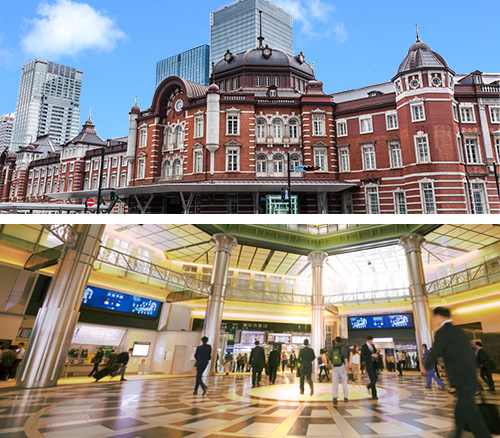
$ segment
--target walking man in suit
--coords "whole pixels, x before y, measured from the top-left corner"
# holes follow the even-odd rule
[[[435,333],[435,342],[421,369],[422,373],[426,374],[426,369],[433,365],[439,357],[443,357],[450,385],[456,389],[457,400],[455,410],[456,438],[459,438],[467,427],[473,433],[476,438],[491,438],[491,435],[478,407],[475,402],[474,396],[478,383],[476,372],[475,360],[468,337],[462,329],[453,325],[449,309],[442,307],[438,307],[433,310],[433,321],[439,329]]]
[[[314,351],[309,347],[309,343],[308,339],[304,339],[304,346],[299,352],[300,372],[300,394],[303,395],[304,393],[304,382],[306,379],[310,387],[310,396],[314,395],[314,388],[312,378],[312,363],[316,357]]]
[[[277,378],[277,373],[280,363],[281,359],[279,350],[279,346],[275,345],[270,353],[269,358],[269,362],[268,362],[270,369],[270,373],[269,380],[270,384],[275,384],[276,376]]]
[[[377,363],[379,355],[376,348],[373,344],[373,336],[367,336],[366,341],[363,345],[361,349],[361,358],[362,362],[364,362],[366,370],[370,380],[370,383],[366,386],[369,391],[371,390],[372,400],[378,400],[376,386],[376,382],[378,378],[377,371]]]
[[[207,367],[209,362],[211,359],[212,348],[211,345],[207,344],[208,340],[207,336],[203,336],[201,340],[202,340],[202,345],[198,346],[195,353],[195,357],[196,361],[195,366],[197,369],[196,381],[193,393],[193,395],[197,395],[198,388],[201,386],[203,392],[202,395],[205,396],[207,391],[207,386],[202,380],[203,373]]]
[[[488,390],[495,393],[495,388],[493,379],[492,374],[494,367],[494,362],[482,347],[482,343],[480,341],[476,341],[475,346],[477,353],[478,362],[480,366],[480,376],[486,384],[488,384],[489,388]]]
[[[266,361],[264,349],[259,345],[259,341],[255,339],[255,346],[252,350],[249,358],[249,362],[252,368],[252,388],[256,386],[260,386],[261,377],[262,371],[265,366]]]

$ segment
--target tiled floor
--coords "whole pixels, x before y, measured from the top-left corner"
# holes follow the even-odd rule
[[[424,380],[416,373],[409,373],[401,378],[392,373],[384,373],[379,382],[379,401],[371,401],[365,388],[356,390],[349,384],[349,403],[344,403],[341,391],[338,406],[332,405],[330,384],[315,384],[315,394],[311,397],[306,384],[306,395],[300,396],[295,375],[279,374],[275,386],[269,386],[265,383],[259,388],[252,389],[249,375],[214,376],[208,379],[209,390],[205,397],[193,395],[194,377],[180,377],[155,379],[130,376],[128,382],[108,382],[106,377],[102,382],[65,385],[43,390],[20,390],[10,387],[0,388],[0,438],[77,438],[100,437],[135,438],[264,437],[275,438],[338,437],[405,437],[441,438],[452,436],[454,396],[435,388],[426,390]],[[500,397],[487,393],[490,401],[500,405]]]

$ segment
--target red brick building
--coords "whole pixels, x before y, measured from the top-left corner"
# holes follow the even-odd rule
[[[79,202],[96,195],[102,146],[106,145],[103,187],[114,187],[127,212],[156,213],[287,213],[290,206],[294,213],[418,213],[500,213],[496,164],[500,162],[500,76],[476,71],[468,75],[456,74],[442,57],[417,38],[390,82],[327,95],[302,55],[292,56],[266,46],[238,54],[227,53],[213,68],[213,85],[207,87],[175,77],[166,78],[157,88],[150,108],[142,111],[135,105],[129,113],[129,137],[105,142],[98,137],[91,121],[87,121],[78,137],[61,147],[58,187],[49,197]],[[47,167],[53,156],[30,162],[26,199],[39,202],[44,197],[39,187],[47,187],[36,167]],[[5,153],[1,159],[5,181],[24,161]],[[4,199],[22,200],[22,184],[13,191],[1,186]],[[287,186],[290,167],[291,202],[281,200],[282,189]],[[316,171],[304,171],[301,166],[318,166]]]

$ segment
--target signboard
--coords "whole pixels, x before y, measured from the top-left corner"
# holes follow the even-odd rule
[[[83,306],[91,307],[142,316],[152,317],[156,317],[161,303],[159,301],[127,294],[115,291],[92,286],[87,286],[81,304]]]
[[[86,203],[87,207],[93,207],[95,204],[95,200],[91,198],[87,199]]]
[[[289,344],[291,340],[291,334],[285,334],[269,333],[268,336],[268,344],[276,343],[280,343]]]
[[[349,327],[354,330],[371,329],[404,328],[413,328],[413,316],[410,314],[392,314],[390,315],[367,316],[349,317]]]
[[[87,345],[107,345],[116,346],[120,345],[122,339],[125,333],[125,329],[121,329],[105,326],[107,327],[102,326],[83,324],[78,324],[76,328],[71,342],[72,344]]]
[[[147,357],[149,353],[150,346],[150,342],[134,342],[132,354],[132,357]]]
[[[256,340],[258,340],[260,344],[264,344],[265,333],[263,332],[246,331],[242,331],[241,334],[241,343],[244,344],[254,344]]]
[[[295,166],[295,167],[294,171],[296,172],[300,172],[304,170],[304,166]]]

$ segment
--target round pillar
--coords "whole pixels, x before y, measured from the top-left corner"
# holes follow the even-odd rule
[[[318,251],[314,251],[308,254],[308,260],[310,261],[312,270],[312,315],[311,338],[311,347],[318,357],[320,349],[324,347],[325,340],[324,317],[323,277],[323,266],[327,256],[326,252]],[[317,373],[317,360],[314,363],[314,369]]]
[[[208,336],[208,343],[212,345],[212,358],[210,365],[207,369],[209,375],[213,375],[215,372],[216,357],[225,298],[225,294],[229,264],[232,250],[238,245],[236,238],[227,234],[216,234],[212,237],[211,242],[215,247],[215,255],[211,281],[212,291],[207,303],[207,307],[202,336]],[[222,356],[218,359],[222,360]]]
[[[422,356],[421,349],[423,342],[430,348],[432,344],[431,319],[428,298],[425,288],[425,279],[421,254],[421,246],[425,239],[422,235],[413,233],[400,237],[400,245],[404,248],[406,256],[409,282],[409,287],[415,326],[418,357],[422,363]]]
[[[101,241],[101,237],[106,225],[96,224],[76,225],[79,236],[74,249],[65,249],[52,280],[43,305],[37,315],[32,335],[29,343],[17,377],[17,386],[23,388],[40,388],[56,386],[66,360],[68,351],[78,319],[81,302]]]

